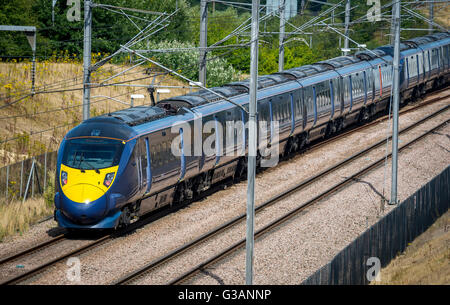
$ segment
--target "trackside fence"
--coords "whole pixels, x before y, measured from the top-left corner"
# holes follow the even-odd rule
[[[307,285],[336,285],[349,284],[360,285],[369,283],[377,273],[374,269],[377,269],[376,262],[380,262],[377,268],[384,267],[398,254],[404,251],[407,245],[434,223],[436,219],[445,213],[449,209],[450,195],[450,166],[391,211],[368,229],[338,254],[327,264],[300,284]]]
[[[39,194],[43,194],[51,181],[48,179],[54,179],[54,173],[56,168],[57,152],[49,152],[6,166],[0,168],[0,204],[9,202],[13,200],[23,199],[26,191],[26,198],[30,198]]]

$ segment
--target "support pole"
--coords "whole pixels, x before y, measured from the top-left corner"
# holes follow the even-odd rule
[[[91,72],[90,74],[91,58],[91,51],[92,17],[92,9],[90,0],[85,0],[84,5],[84,40],[83,63],[83,70],[84,68],[83,77],[83,120],[87,120],[90,116],[90,87],[89,87]]]
[[[350,10],[351,4],[350,0],[348,0],[346,1],[345,12],[345,34],[344,49],[348,50],[349,48],[349,38],[348,40],[349,35],[349,31],[350,15]],[[348,55],[349,52],[348,51],[344,51],[344,55]]]
[[[199,81],[206,87],[206,64],[207,50],[206,52],[207,44],[207,0],[201,0],[200,5],[200,45],[199,68]]]
[[[32,49],[32,59],[31,78],[32,83],[31,90],[32,97],[35,93],[35,88],[36,60],[36,32],[35,27],[33,31],[26,31],[25,34],[30,45]]]
[[[280,0],[279,14],[280,16],[280,24],[279,45],[279,54],[278,71],[280,72],[284,70],[284,49],[285,29],[285,21],[286,23],[285,14],[285,4],[286,0]]]
[[[246,234],[246,285],[253,285],[253,261],[254,239],[254,191],[256,167],[257,141],[257,122],[256,118],[257,108],[257,87],[258,65],[258,45],[259,23],[259,0],[252,0],[252,14],[251,37],[251,55],[250,78],[250,90],[249,113],[249,132],[248,155],[248,178],[247,201]]]
[[[395,26],[394,55],[393,66],[394,70],[393,97],[393,123],[392,146],[392,177],[391,196],[390,205],[397,204],[397,183],[398,161],[398,132],[399,110],[399,102],[400,98],[399,89],[399,79],[400,45],[400,4],[400,0],[395,2],[395,20],[394,18]]]
[[[24,203],[26,199],[30,185],[31,180],[34,170],[35,164],[35,160],[33,157],[32,161],[32,165],[30,171],[30,172],[26,186],[25,192],[23,198],[22,203]]]
[[[44,179],[43,192],[45,193],[46,188],[47,184],[47,150],[44,155]]]
[[[34,95],[35,93],[35,86],[36,62],[36,31],[30,34],[33,35],[32,44],[31,43],[32,51],[32,72],[31,70],[32,83],[31,94]]]
[[[20,187],[19,198],[23,197],[22,196],[23,186],[23,174],[24,162],[22,159],[21,164],[21,170],[20,183]]]
[[[429,2],[429,18],[431,22],[430,24],[429,22],[429,34],[433,34],[433,24],[432,24],[434,21],[434,4],[433,2]]]
[[[394,44],[395,32],[395,18],[396,14],[395,9],[396,11],[396,7],[395,2],[392,7],[391,27],[390,32],[389,42],[392,46]]]
[[[7,165],[6,170],[6,181],[5,196],[6,202],[8,198],[9,182],[9,165]]]

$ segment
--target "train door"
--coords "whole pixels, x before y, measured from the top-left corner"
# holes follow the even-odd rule
[[[348,92],[350,101],[350,105],[349,112],[351,112],[353,107],[353,92],[352,77],[350,74],[348,77]]]
[[[333,119],[335,112],[335,102],[334,91],[333,80],[331,79],[329,80],[330,94],[331,112],[330,119]]]
[[[245,156],[247,144],[247,135],[246,133],[248,132],[246,128],[245,129],[246,119],[246,115],[243,109],[240,109],[241,127],[241,131],[240,129],[241,134],[238,134],[238,142],[237,140],[238,146],[238,155]]]
[[[314,121],[313,126],[315,126],[317,122],[318,115],[317,102],[317,97],[316,86],[314,86],[312,87],[313,97],[313,105],[314,117]]]
[[[337,90],[335,90],[338,104],[339,106],[340,111],[339,116],[343,116],[345,107],[344,102],[343,81],[343,77],[341,76],[339,76],[336,85]]]
[[[182,181],[184,178],[186,171],[186,167],[185,148],[185,133],[182,127],[179,129],[180,143],[180,172],[179,181]]]
[[[410,78],[409,74],[410,75],[409,71],[410,69],[409,63],[409,59],[407,58],[406,58],[406,78],[407,84],[406,88],[409,88]]]
[[[369,71],[370,71],[368,79],[369,81],[370,90],[371,94],[371,102],[374,102],[375,100],[375,81],[373,73],[373,67],[371,67]]]
[[[144,189],[147,193],[147,189],[149,184],[149,179],[150,171],[148,167],[149,167],[149,160],[148,156],[147,149],[148,138],[140,138],[138,142],[139,160],[138,164],[139,164],[138,168],[139,166],[140,185],[140,189]]]
[[[384,98],[383,97],[383,80],[381,68],[381,65],[378,66],[379,74],[379,83],[380,89],[379,91],[380,95],[380,99]]]
[[[417,77],[417,84],[421,83],[420,82],[420,69],[419,60],[419,56],[417,53],[416,57],[416,61]]]
[[[302,89],[303,93],[304,113],[303,118],[304,116],[304,130],[308,130],[314,125],[315,109],[314,103],[313,90],[312,86],[307,86]]]
[[[274,103],[272,99],[270,99],[269,102],[269,125],[267,138],[269,144],[272,144],[274,129],[273,123],[274,119]],[[278,110],[277,113],[278,115]]]
[[[145,139],[146,161],[146,180],[147,182],[146,193],[149,193],[151,188],[152,182],[151,163],[151,156],[150,151],[149,140],[147,136]]]
[[[292,91],[289,95],[290,105],[290,110],[291,118],[290,116],[291,122],[291,126],[289,136],[293,135],[295,128],[295,113],[296,115],[295,109],[294,98],[294,94]]]
[[[222,153],[222,148],[223,130],[223,126],[219,120],[218,116],[214,115],[215,136],[215,153],[216,151],[215,166],[219,164]]]
[[[366,71],[363,71],[363,80],[364,96],[364,105],[366,105],[368,98],[367,92],[368,92],[367,80],[367,76]]]
[[[142,143],[143,139],[141,138],[139,138],[136,143],[135,149],[136,153],[137,172],[138,180],[138,189],[141,190],[143,189],[144,185],[144,180],[142,168],[143,159],[142,150]]]

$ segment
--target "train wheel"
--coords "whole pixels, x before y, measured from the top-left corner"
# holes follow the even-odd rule
[[[131,222],[131,214],[128,207],[124,207],[122,211],[122,213],[120,217],[118,227],[120,228],[127,227]]]
[[[239,183],[244,176],[246,172],[247,166],[247,157],[241,157],[238,162],[237,166],[236,167],[236,171],[234,177],[234,181]]]

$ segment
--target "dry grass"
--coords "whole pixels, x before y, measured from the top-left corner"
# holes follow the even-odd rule
[[[73,127],[72,122],[79,122],[82,118],[82,89],[73,91],[39,94],[27,98],[13,105],[0,109],[0,142],[6,139],[18,137],[21,139],[0,144],[0,167],[10,163],[17,162],[29,156],[36,155],[48,151],[56,150],[65,133]],[[67,59],[54,61],[37,62],[36,83],[37,91],[43,91],[82,88],[82,64]],[[31,63],[12,63],[0,63],[0,107],[13,102],[24,95],[30,93],[31,83]],[[135,100],[135,105],[150,104],[150,98],[145,88],[134,88],[119,86],[109,86],[91,89],[91,96],[105,96],[114,97],[125,102],[130,102],[130,96],[133,92],[144,94],[145,99]],[[128,106],[103,98],[91,98],[91,117],[125,108]],[[102,67],[92,75],[92,82],[96,83],[130,67],[107,64]],[[110,82],[124,82],[148,76],[142,67],[138,67],[116,78]],[[162,85],[184,85],[182,82],[167,76],[161,76],[156,79],[155,83]],[[170,94],[162,94],[160,99],[187,93],[189,89],[172,89]],[[152,78],[133,81],[132,84],[151,84]],[[32,132],[51,129],[41,134],[30,135]],[[54,112],[46,112],[52,109],[67,109]],[[64,125],[68,126],[52,129]],[[55,82],[59,84],[52,87]],[[36,114],[40,112],[48,113]]]
[[[21,234],[28,230],[30,226],[43,218],[52,214],[53,212],[53,207],[46,202],[44,198],[32,198],[23,203],[20,202],[0,203],[0,242],[6,237],[17,233]]]
[[[429,229],[418,237],[407,247],[406,251],[397,257],[387,266],[381,270],[381,282],[371,282],[375,284],[404,285],[427,285],[450,284],[450,211],[442,215]]]
[[[450,6],[446,3],[435,3],[433,12],[434,14],[434,18],[437,23],[443,26],[448,29],[450,26]],[[429,10],[428,5],[422,9],[421,12],[422,12],[424,16],[429,17]]]

